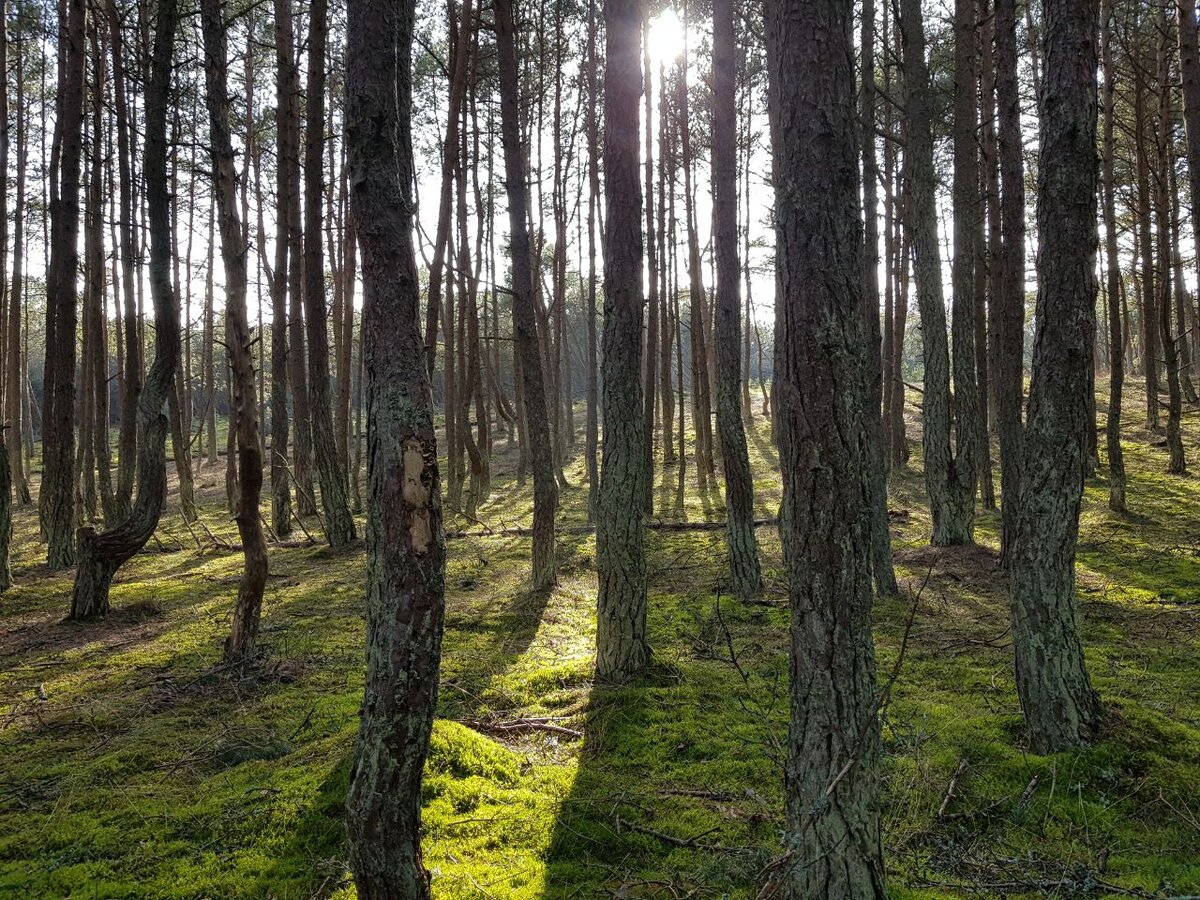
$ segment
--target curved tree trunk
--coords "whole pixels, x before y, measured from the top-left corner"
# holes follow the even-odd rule
[[[213,174],[225,277],[225,340],[231,373],[231,430],[236,431],[239,491],[236,518],[245,561],[233,617],[232,629],[224,650],[227,662],[243,662],[254,655],[268,560],[259,506],[263,474],[262,450],[259,441],[252,344],[246,303],[248,243],[238,213],[237,177],[230,125],[230,104],[227,82],[228,61],[226,27],[223,18],[221,0],[203,0],[201,11]]]
[[[98,535],[91,526],[78,530],[78,561],[70,617],[77,620],[106,614],[109,609],[109,590],[115,572],[147,543],[157,526],[166,497],[165,442],[169,424],[161,409],[174,389],[174,378],[180,351],[179,313],[170,275],[172,248],[168,195],[166,117],[177,17],[177,0],[159,0],[151,77],[145,96],[146,105],[144,167],[151,242],[149,271],[155,318],[155,358],[140,396],[138,412],[142,439],[138,447],[136,496],[130,515],[117,526]]]
[[[1038,173],[1039,290],[1028,417],[1024,437],[1024,472],[1011,566],[1016,681],[1033,751],[1044,754],[1087,745],[1096,735],[1103,709],[1088,676],[1076,621],[1075,558],[1086,449],[1088,371],[1091,365],[1095,320],[1097,58],[1098,5],[1067,0],[1045,0],[1045,70]]]
[[[867,335],[863,312],[863,246],[859,216],[859,116],[856,108],[851,0],[783,0],[767,4],[766,39],[775,188],[777,311],[773,394],[783,483],[780,530],[788,576],[791,612],[790,719],[785,766],[784,860],[774,878],[784,898],[885,898],[886,892],[878,804],[880,739],[871,630],[873,461],[868,432],[871,398]]]
[[[428,900],[430,880],[422,865],[420,841],[421,778],[436,706],[444,603],[445,542],[430,384],[419,326],[419,281],[412,240],[411,55],[414,9],[413,0],[349,0],[348,9],[346,127],[352,208],[358,227],[364,285],[364,345],[368,386],[367,674],[360,729],[353,758],[347,807],[351,865],[359,896],[367,900]]]

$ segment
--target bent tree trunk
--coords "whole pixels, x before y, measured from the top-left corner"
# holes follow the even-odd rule
[[[870,617],[872,597],[871,518],[873,463],[868,435],[870,391],[863,300],[863,248],[859,218],[858,114],[856,109],[851,0],[780,0],[767,4],[766,37],[776,208],[777,313],[773,394],[784,488],[780,529],[788,575],[791,614],[790,719],[785,768],[785,859],[774,879],[785,898],[884,898],[886,894],[878,805],[880,740]]]
[[[1044,114],[1041,119],[1038,179],[1039,288],[1028,416],[1024,437],[1024,471],[1011,568],[1013,623],[1017,689],[1035,753],[1061,751],[1087,744],[1095,737],[1103,711],[1086,669],[1076,621],[1075,558],[1089,422],[1086,402],[1095,330],[1096,277],[1095,272],[1096,237],[1097,5],[1066,0],[1048,0],[1044,5]]]
[[[528,201],[521,148],[518,100],[518,73],[512,0],[495,0],[497,51],[501,98],[501,127],[510,222],[510,249],[512,257],[514,331],[522,381],[526,429],[532,463],[534,490],[533,552],[531,584],[535,591],[546,590],[554,584],[556,576],[554,527],[558,496],[549,423],[549,418],[534,304],[529,233],[526,225]]]
[[[715,327],[717,358],[717,383],[716,414],[723,462],[727,519],[727,540],[733,593],[739,597],[753,596],[761,589],[761,573],[754,525],[753,484],[741,407],[740,264],[738,258],[735,72],[735,44],[733,0],[714,0],[712,163],[717,277]],[[653,425],[653,416],[648,416],[647,428]],[[647,382],[653,384],[653,372]]]
[[[157,526],[166,497],[165,443],[169,424],[161,410],[174,386],[174,375],[179,356],[180,338],[179,314],[170,276],[172,245],[169,214],[166,119],[177,18],[177,0],[159,0],[151,77],[146,90],[144,171],[151,246],[149,272],[155,319],[155,358],[138,401],[142,436],[137,449],[136,496],[130,515],[112,529],[98,534],[92,527],[79,528],[77,569],[69,618],[77,620],[108,614],[111,582],[118,569],[145,545]]]
[[[367,674],[360,729],[354,753],[347,807],[351,865],[359,896],[367,900],[427,900],[430,880],[422,865],[420,841],[421,778],[436,706],[444,604],[445,549],[437,453],[429,379],[419,327],[419,282],[414,253],[411,140],[413,0],[351,0],[347,5],[348,29],[345,119],[352,213],[358,225],[364,287],[363,332],[368,397]]]
[[[211,147],[226,294],[225,339],[231,374],[231,430],[236,432],[239,492],[235,516],[244,552],[244,566],[225,654],[227,662],[240,662],[253,657],[267,572],[267,550],[259,506],[263,474],[263,459],[259,438],[252,345],[246,305],[248,248],[238,209],[237,178],[230,123],[230,104],[227,80],[228,60],[226,27],[223,20],[221,0],[203,0],[201,14],[205,56],[206,98],[209,111]]]
[[[606,36],[604,159],[606,215],[603,247],[605,279],[601,382],[604,427],[601,476],[597,502],[597,570],[599,579],[596,671],[600,678],[617,680],[631,675],[648,663],[651,654],[646,634],[647,588],[643,522],[645,465],[641,383],[642,297],[642,251],[639,118],[641,5],[635,0],[608,0],[604,5]]]

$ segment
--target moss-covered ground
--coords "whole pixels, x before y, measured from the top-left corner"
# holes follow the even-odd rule
[[[235,678],[217,669],[241,560],[169,514],[155,544],[122,571],[107,621],[67,624],[70,576],[45,571],[33,511],[18,514],[13,590],[0,597],[0,897],[352,898],[341,812],[363,678],[363,552],[335,555],[320,547],[273,548],[262,635],[268,653],[260,672]],[[725,579],[721,531],[650,532],[650,632],[656,663],[643,679],[618,689],[592,686],[595,578],[591,535],[564,535],[560,586],[546,599],[525,593],[526,539],[495,534],[451,541],[441,699],[424,790],[424,848],[437,898],[753,897],[778,844],[782,805],[780,745],[786,724],[787,622],[779,540],[771,527],[759,531],[768,586],[760,604],[743,605],[721,595]],[[1165,476],[1165,453],[1132,426],[1125,435],[1132,516],[1109,514],[1102,470],[1089,486],[1082,528],[1079,575],[1082,625],[1090,670],[1111,714],[1102,740],[1088,751],[1045,758],[1026,752],[1011,670],[1005,579],[996,567],[997,515],[980,512],[977,548],[932,551],[918,459],[892,480],[893,537],[906,596],[878,604],[874,619],[881,678],[896,676],[884,719],[884,837],[894,897],[1176,896],[1200,893],[1200,481]],[[721,519],[720,494],[700,495],[690,467],[680,492],[676,466],[660,470],[655,513],[664,520]],[[517,486],[501,439],[492,493],[476,517],[494,528],[528,519],[529,489]],[[766,421],[756,417],[750,434],[762,516],[772,516],[781,481]],[[221,505],[223,469],[200,474],[205,524],[218,541],[234,534]],[[561,521],[579,526],[587,503],[579,458],[569,467]],[[1200,430],[1189,422],[1189,457],[1200,472]],[[554,728],[498,730],[519,718]]]

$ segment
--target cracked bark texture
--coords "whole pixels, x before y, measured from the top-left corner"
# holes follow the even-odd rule
[[[736,54],[733,0],[714,0],[712,159],[717,287],[716,292],[715,333],[717,356],[717,396],[716,411],[725,482],[726,532],[732,589],[736,597],[749,597],[761,591],[761,573],[754,522],[753,481],[741,408],[742,373],[741,340],[740,264],[738,256],[735,69]],[[647,427],[652,427],[653,415],[647,416]],[[653,384],[653,372],[647,382]]]
[[[1031,385],[1024,444],[1024,469],[1011,569],[1013,624],[1017,687],[1033,750],[1042,754],[1084,746],[1095,737],[1103,712],[1088,675],[1078,632],[1075,581],[1075,557],[1089,422],[1086,401],[1095,332],[1097,144],[1097,48],[1098,4],[1048,0],[1044,5],[1043,57],[1045,62],[1038,174],[1039,284]]]
[[[444,607],[445,542],[431,392],[419,322],[419,282],[413,246],[413,166],[411,145],[413,0],[351,0],[347,5],[346,137],[352,212],[357,222],[364,290],[364,364],[367,382],[368,517],[367,524],[367,676],[347,804],[351,870],[363,900],[422,900],[429,897],[429,879],[422,864],[420,841],[421,778],[436,706]]]
[[[880,748],[875,664],[870,624],[872,577],[871,554],[872,454],[868,428],[870,394],[867,339],[863,305],[863,242],[859,212],[858,132],[851,0],[784,0],[766,5],[766,38],[776,211],[776,321],[774,399],[784,489],[780,521],[791,607],[790,719],[785,770],[786,813],[784,843],[788,855],[777,881],[788,898],[886,897],[879,814],[878,760]]]
[[[651,656],[646,633],[647,587],[643,523],[645,466],[641,374],[642,320],[643,316],[639,106],[641,87],[640,37],[642,16],[640,0],[606,0],[603,9],[606,35],[603,165],[605,174],[604,307],[601,366],[603,433],[602,466],[597,502],[597,571],[599,580],[596,671],[599,678],[617,680],[631,675],[647,664]]]

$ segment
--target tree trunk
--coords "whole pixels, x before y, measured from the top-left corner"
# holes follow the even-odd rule
[[[999,162],[1001,179],[1001,251],[995,288],[994,319],[996,358],[994,370],[1002,497],[1002,556],[1007,559],[1015,529],[1022,479],[1024,317],[1025,313],[1025,201],[1016,34],[1016,0],[996,0],[994,15],[996,43],[996,78]]]
[[[1172,330],[1171,208],[1168,171],[1174,164],[1172,148],[1170,61],[1170,18],[1165,7],[1159,21],[1157,56],[1157,92],[1159,101],[1155,144],[1157,152],[1154,199],[1156,229],[1157,257],[1156,283],[1158,320],[1157,324],[1163,356],[1163,369],[1168,393],[1166,435],[1168,455],[1168,473],[1180,475],[1187,471],[1181,432],[1182,397],[1180,383],[1178,342]]]
[[[422,865],[420,842],[421,778],[436,706],[444,601],[445,546],[430,384],[419,326],[419,282],[412,242],[411,58],[414,12],[413,0],[349,0],[348,11],[346,126],[352,209],[359,228],[364,294],[364,346],[368,379],[367,677],[360,728],[353,759],[347,807],[351,865],[359,896],[367,900],[427,900],[430,880]]]
[[[740,405],[742,380],[740,320],[740,263],[738,257],[736,111],[735,63],[736,53],[733,0],[713,0],[713,63],[712,174],[715,224],[714,241],[717,268],[715,334],[717,349],[717,421],[724,470],[728,552],[733,593],[739,597],[750,597],[761,590],[761,574],[755,530],[753,481]]]
[[[851,0],[782,0],[767,5],[766,40],[774,172],[777,280],[774,397],[783,486],[780,530],[788,576],[791,617],[791,710],[785,767],[784,861],[774,878],[784,897],[886,897],[878,804],[880,739],[871,630],[873,460],[868,432],[872,401],[863,302],[863,247],[859,217],[859,115],[856,104]]]
[[[647,591],[643,512],[645,468],[641,380],[642,311],[643,307],[639,114],[638,103],[641,87],[639,40],[641,22],[640,3],[635,0],[605,0],[606,54],[604,104],[605,237],[604,244],[605,299],[602,351],[603,459],[597,506],[597,539],[596,560],[599,586],[597,624],[596,676],[607,681],[631,676],[649,662],[650,652],[646,631]]]
[[[13,231],[13,265],[6,339],[8,343],[6,393],[8,434],[4,437],[12,448],[9,458],[12,489],[19,504],[28,505],[32,500],[21,447],[24,427],[29,424],[29,416],[25,406],[25,354],[23,350],[23,303],[24,291],[26,190],[28,150],[25,106],[23,53],[18,52],[16,66],[16,190]]]
[[[287,167],[283,163],[290,150],[288,130],[281,126],[276,128],[277,186],[275,261],[270,286],[272,312],[271,335],[271,440],[270,453],[272,529],[277,536],[283,537],[291,533],[292,506],[288,454],[289,439],[287,317],[288,261],[289,254],[288,221],[293,180]],[[275,37],[277,61],[276,84],[276,110],[287,110],[292,89],[291,52],[291,20],[286,0],[275,0]]]
[[[305,158],[304,163],[304,305],[308,356],[309,402],[312,439],[320,487],[326,537],[335,550],[350,545],[356,538],[354,522],[347,501],[345,475],[341,470],[333,427],[322,235],[324,169],[325,77],[328,7],[326,0],[312,0],[309,15]]]
[[[48,540],[47,566],[53,570],[67,568],[75,562],[75,432],[78,237],[80,225],[80,192],[86,61],[86,6],[83,0],[65,0],[60,6],[59,27],[60,81],[56,100],[55,151],[51,174],[51,227],[50,256],[47,272],[47,323],[46,412],[43,423],[43,468],[42,491],[45,496],[45,529]]]
[[[534,304],[529,234],[526,229],[528,196],[519,133],[519,88],[515,32],[511,0],[495,0],[498,67],[501,93],[501,125],[505,164],[505,182],[509,208],[513,285],[513,319],[516,351],[519,355],[527,435],[530,451],[534,484],[534,524],[531,584],[535,591],[546,591],[555,584],[556,573],[554,528],[559,491],[555,480],[549,418]]]
[[[1109,509],[1119,513],[1127,513],[1126,494],[1126,478],[1121,441],[1121,411],[1124,381],[1124,354],[1123,321],[1120,299],[1122,288],[1116,224],[1114,159],[1115,155],[1115,79],[1112,48],[1112,20],[1114,0],[1103,0],[1101,16],[1104,116],[1103,141],[1103,207],[1105,226],[1106,275],[1106,299],[1109,323],[1109,400],[1106,421],[1106,445],[1109,468]]]
[[[155,320],[155,357],[139,399],[140,440],[137,461],[136,495],[130,516],[113,528],[98,535],[90,526],[79,529],[79,557],[69,617],[76,620],[108,614],[110,587],[117,570],[146,544],[155,531],[167,496],[165,444],[169,421],[162,414],[163,404],[175,390],[175,376],[180,350],[180,327],[177,300],[171,284],[171,257],[173,253],[168,192],[166,114],[171,81],[173,49],[178,17],[177,0],[160,0],[157,11],[151,76],[146,91],[144,170],[150,231],[150,278]]]
[[[974,489],[974,446],[970,445],[971,412],[961,419],[958,454],[951,449],[951,405],[949,357],[935,202],[937,177],[933,162],[932,115],[932,91],[925,54],[924,26],[920,0],[900,0],[900,18],[907,83],[908,140],[905,156],[908,195],[906,221],[913,252],[914,274],[920,312],[925,373],[923,401],[923,439],[925,479],[933,520],[932,542],[936,547],[972,543],[973,539]],[[970,406],[970,388],[964,388],[964,402]]]
[[[868,354],[867,361],[870,392],[867,414],[867,432],[870,443],[872,498],[871,544],[873,577],[877,591],[884,596],[899,596],[893,563],[888,510],[888,485],[887,458],[883,441],[882,403],[883,398],[880,305],[878,276],[879,254],[876,136],[875,29],[875,0],[864,0],[861,39],[862,65],[862,159],[865,238],[863,300]],[[721,390],[725,379],[723,375],[718,382]]]
[[[1075,558],[1086,449],[1086,395],[1095,327],[1097,48],[1098,6],[1069,0],[1045,0],[1045,71],[1038,171],[1039,290],[1029,407],[1024,440],[1024,471],[1011,568],[1013,623],[1017,687],[1034,753],[1060,752],[1087,744],[1096,736],[1103,710],[1088,676],[1078,632],[1075,587]]]
[[[237,176],[230,124],[231,108],[227,84],[228,63],[227,36],[220,0],[203,0],[201,15],[205,57],[206,97],[209,114],[212,163],[225,278],[225,340],[231,373],[230,430],[236,432],[239,496],[235,515],[244,553],[244,564],[230,634],[225,647],[225,661],[239,663],[253,658],[268,562],[259,504],[263,475],[263,460],[259,441],[252,344],[246,303],[248,246],[238,213]]]
[[[592,112],[586,118],[588,150],[588,280],[585,330],[587,343],[585,433],[585,463],[588,475],[588,523],[594,523],[596,519],[599,482],[599,383],[596,317],[597,297],[597,224],[600,189],[598,116],[596,110],[600,102],[598,87],[599,63],[597,57],[597,41],[596,0],[588,0],[588,65],[587,86],[589,106]]]

